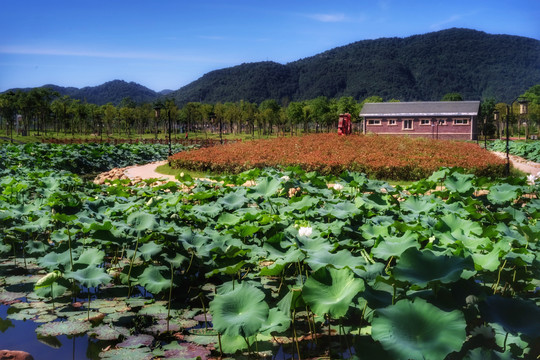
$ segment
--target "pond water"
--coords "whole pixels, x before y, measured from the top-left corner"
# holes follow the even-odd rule
[[[98,355],[102,348],[108,346],[107,342],[99,341],[92,339],[85,335],[81,336],[69,337],[65,335],[61,336],[38,339],[35,329],[41,324],[31,321],[13,320],[7,318],[9,305],[0,305],[0,349],[25,351],[29,353],[37,360],[76,359],[99,359]]]

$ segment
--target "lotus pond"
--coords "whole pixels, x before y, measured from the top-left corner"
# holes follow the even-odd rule
[[[528,184],[524,178],[488,179],[462,173],[457,169],[442,169],[408,187],[394,186],[348,171],[339,176],[323,176],[297,168],[254,170],[209,181],[194,180],[187,177],[157,187],[127,186],[120,180],[107,187],[82,180],[72,159],[84,159],[87,173],[106,156],[118,160],[114,148],[97,150],[87,159],[79,149],[36,145],[0,147],[0,332],[0,347],[6,347],[6,335],[24,327],[25,339],[35,337],[46,349],[60,346],[66,358],[153,359],[233,358],[466,359],[536,359],[540,354],[540,264],[538,260],[540,201],[537,197],[539,183]],[[49,359],[46,350],[34,351]]]

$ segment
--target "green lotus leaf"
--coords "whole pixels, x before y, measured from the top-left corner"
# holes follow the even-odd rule
[[[86,321],[74,321],[66,320],[68,321],[63,321],[47,323],[41,325],[36,328],[36,333],[41,336],[48,336],[71,335],[75,335],[85,333],[91,329],[91,323]]]
[[[154,230],[158,224],[154,215],[147,213],[138,211],[140,212],[133,212],[128,216],[126,221],[128,226],[140,234],[146,231],[150,230]]]
[[[163,346],[162,345],[162,350],[164,350],[164,358],[169,359],[206,359],[211,355],[210,351],[205,347],[191,343],[178,343],[178,340],[171,343]]]
[[[325,214],[324,215],[328,214],[335,218],[340,219],[346,219],[354,216],[359,213],[359,209],[352,202],[344,201],[340,201],[339,203],[331,205],[329,204],[324,210]]]
[[[117,340],[122,336],[127,338],[130,334],[129,329],[123,327],[113,326],[105,324],[92,328],[88,333],[89,336],[92,336],[99,340]]]
[[[125,340],[118,344],[116,346],[120,348],[125,348],[132,349],[142,347],[146,347],[152,345],[154,338],[153,336],[145,334],[138,334],[140,335],[136,335],[128,336]]]
[[[179,323],[175,321],[169,321],[168,323],[166,319],[159,319],[152,324],[152,325],[145,327],[145,332],[150,334],[157,335],[165,333],[168,331],[172,332],[176,332],[180,331],[180,325]]]
[[[210,311],[212,315],[214,329],[219,332],[226,335],[248,337],[256,334],[261,328],[268,318],[269,310],[268,304],[264,301],[265,295],[262,291],[250,285],[243,283],[236,286],[234,290],[221,294],[217,294],[214,299],[210,303]]]
[[[188,258],[178,253],[173,257],[171,257],[165,256],[164,258],[167,262],[173,266],[173,268],[180,268],[182,264],[183,263],[188,260]]]
[[[434,199],[432,195],[427,195],[423,196],[411,196],[407,197],[405,201],[403,201],[400,205],[403,210],[408,211],[415,213],[427,213],[437,206],[433,199]]]
[[[238,335],[235,336],[224,334],[221,337],[221,342],[222,348],[224,353],[230,354],[234,354],[240,350],[247,350],[248,347],[245,340],[242,336]],[[248,342],[253,343],[255,340],[255,336],[253,336],[248,338]]]
[[[86,268],[71,272],[66,272],[65,277],[73,279],[77,281],[84,286],[89,287],[94,287],[105,284],[110,282],[111,276],[106,273],[104,268],[100,268],[95,266],[88,266]]]
[[[410,231],[406,231],[401,237],[397,236],[388,236],[384,238],[372,249],[371,253],[374,257],[386,260],[393,256],[399,256],[406,250],[413,247],[417,249],[421,247],[417,240],[419,235],[413,233]]]
[[[165,290],[170,288],[171,285],[170,274],[168,274],[169,278],[165,278],[162,274],[162,272],[169,272],[169,269],[165,266],[154,266],[150,265],[152,266],[147,267],[143,272],[138,278],[139,283],[152,293],[157,295]]]
[[[87,265],[88,266],[92,265],[94,266],[99,265],[103,262],[105,255],[104,251],[100,250],[96,248],[87,248],[89,249],[85,249],[74,263],[79,264]]]
[[[41,266],[46,268],[50,270],[56,269],[61,266],[65,269],[70,269],[70,258],[69,249],[61,253],[50,252],[43,256],[38,258],[37,262]]]
[[[37,241],[31,240],[29,241],[28,241],[25,247],[26,252],[35,256],[37,254],[42,254],[47,252],[48,248],[42,241]]]
[[[11,245],[7,244],[0,243],[0,254],[5,254],[10,253],[12,248]]]
[[[352,300],[359,292],[364,290],[364,280],[355,277],[353,272],[348,269],[337,269],[329,267],[325,267],[320,269],[312,274],[306,281],[302,289],[302,296],[305,302],[310,306],[314,313],[320,316],[327,314],[334,318],[342,318],[347,312]]]
[[[540,309],[537,304],[529,300],[525,300],[517,298],[505,298],[498,295],[486,297],[484,302],[480,303],[480,309],[482,314],[488,322],[500,324],[508,332],[515,334],[519,333],[536,338],[540,333]]]
[[[292,310],[300,308],[305,308],[305,303],[302,297],[302,293],[300,288],[290,288],[287,294],[278,302],[277,306],[282,312],[286,314],[290,314]]]
[[[16,300],[20,298],[27,296],[26,295],[25,293],[16,292],[4,291],[0,291],[0,304],[5,304],[18,301]]]
[[[393,274],[396,280],[407,281],[420,286],[425,286],[430,282],[435,281],[439,281],[443,283],[451,283],[460,279],[462,272],[466,269],[473,269],[473,262],[471,258],[463,258],[455,256],[438,255],[429,250],[419,250],[415,248],[410,248],[402,253],[398,262],[394,269]]]
[[[357,197],[355,202],[357,206],[360,202],[369,209],[375,209],[380,211],[385,210],[393,206],[389,201],[389,195],[384,193],[376,192],[377,193],[364,194],[360,197]]]
[[[489,188],[489,193],[487,197],[489,201],[495,204],[502,204],[510,202],[516,200],[521,194],[520,187],[516,186],[506,183],[496,184]]]
[[[71,288],[72,284],[68,280],[64,278],[60,278],[53,286],[42,287],[38,289],[35,289],[35,293],[38,297],[43,298],[49,298],[47,297],[57,298],[65,294],[67,290]]]
[[[229,213],[225,212],[221,214],[217,220],[218,225],[233,226],[239,223],[242,219],[242,218],[236,215]]]
[[[477,235],[482,235],[483,229],[481,225],[477,222],[462,218],[454,214],[450,213],[440,218],[440,220],[437,224],[435,228],[442,233],[447,232],[462,231],[466,235],[473,233]]]
[[[444,359],[449,353],[460,350],[466,338],[466,324],[463,314],[457,310],[446,312],[417,297],[414,302],[407,300],[401,300],[395,304],[382,309],[377,309],[372,324],[372,338],[381,343],[384,349],[393,353],[395,359],[413,360],[420,359]]]
[[[446,245],[452,246],[458,242],[460,242],[469,250],[473,251],[479,248],[483,248],[488,246],[493,242],[487,237],[478,237],[472,233],[466,234],[462,229],[458,229],[451,232],[439,233],[439,231],[436,235],[441,244]]]
[[[110,349],[106,351],[99,352],[99,359],[109,359],[116,360],[120,359],[139,360],[152,360],[154,357],[152,353],[150,348],[146,347],[134,348],[136,349],[128,348]]]
[[[317,271],[322,268],[328,265],[332,265],[334,267],[339,269],[347,267],[351,268],[351,269],[365,265],[367,263],[363,257],[356,257],[351,254],[350,251],[344,249],[339,251],[334,254],[329,252],[324,248],[317,251],[310,251],[305,261],[310,267],[313,271]]]
[[[362,233],[362,237],[367,238],[365,239],[377,238],[380,236],[385,237],[389,236],[389,227],[384,225],[379,225],[371,223],[366,223],[360,227],[360,229]]]
[[[271,309],[270,308],[268,317],[266,321],[260,329],[260,333],[264,334],[269,335],[273,333],[282,333],[286,331],[290,326],[291,320],[289,316],[278,308],[275,307]]]
[[[206,204],[200,205],[195,205],[191,208],[191,212],[197,216],[203,216],[211,218],[214,218],[220,214],[223,210],[221,206],[219,204],[215,203],[210,203]]]
[[[221,205],[224,208],[228,210],[235,210],[240,208],[244,206],[244,205],[249,199],[245,196],[246,190],[242,189],[234,192],[229,193],[218,199],[217,203]]]
[[[304,212],[310,209],[313,209],[319,201],[320,200],[315,197],[309,196],[310,195],[306,195],[301,198],[298,202],[296,197],[291,198],[289,201],[289,208],[293,210],[295,210],[299,212]]]
[[[158,254],[162,251],[162,246],[155,243],[155,242],[151,241],[151,242],[146,243],[141,246],[139,246],[138,250],[138,254],[143,257],[145,261],[149,261],[152,257]]]
[[[35,283],[34,288],[37,289],[44,287],[50,287],[50,285],[56,282],[62,275],[61,271],[55,270],[44,276]]]
[[[495,271],[499,268],[500,264],[500,248],[494,248],[491,252],[485,253],[473,252],[471,255],[474,261],[475,266],[478,270],[482,269],[490,271]]]
[[[5,319],[0,318],[0,332],[3,333],[11,327],[16,327],[10,319]]]
[[[452,192],[456,192],[462,194],[466,194],[474,192],[474,186],[472,182],[474,175],[470,174],[463,174],[456,172],[448,175],[444,182],[445,187]]]
[[[276,193],[281,186],[281,182],[277,179],[270,177],[265,178],[257,181],[257,185],[248,189],[250,197],[262,197],[266,198],[270,197]]]

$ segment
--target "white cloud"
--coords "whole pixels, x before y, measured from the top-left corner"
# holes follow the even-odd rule
[[[439,22],[430,25],[431,30],[439,30],[448,27],[448,25],[458,22],[465,18],[473,16],[478,12],[476,11],[471,11],[473,12],[462,14],[455,14]]]
[[[315,20],[321,22],[343,22],[348,21],[348,18],[344,15],[346,14],[308,14],[307,17]]]
[[[215,57],[209,57],[193,55],[175,54],[168,54],[157,52],[142,52],[120,51],[85,50],[66,48],[42,48],[30,46],[0,46],[0,54],[17,55],[32,55],[55,56],[95,57],[96,58],[123,59],[138,59],[170,61],[203,62],[209,62],[213,63],[218,62]]]
[[[464,16],[461,15],[452,15],[452,16],[437,23],[432,24],[430,27],[431,28],[435,30],[441,29],[441,28],[446,26],[447,25],[455,22],[459,20]]]

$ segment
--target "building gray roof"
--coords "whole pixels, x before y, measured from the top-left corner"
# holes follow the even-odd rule
[[[438,102],[395,102],[373,103],[365,103],[359,115],[363,117],[383,116],[387,117],[392,116],[464,116],[477,116],[479,111],[480,101],[442,101]]]

